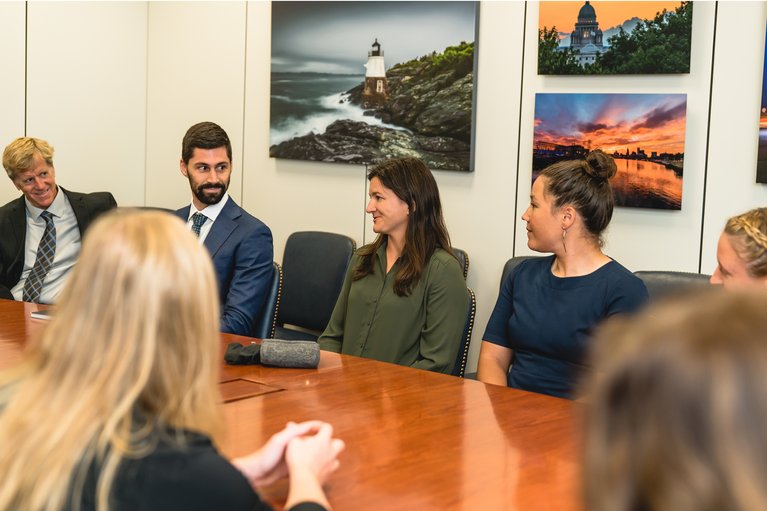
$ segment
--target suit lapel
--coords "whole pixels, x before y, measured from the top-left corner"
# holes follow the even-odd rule
[[[240,209],[230,197],[221,212],[212,226],[210,231],[205,239],[204,244],[213,257],[237,227],[236,219],[241,215]]]
[[[59,186],[60,190],[65,194],[68,200],[76,218],[79,231],[82,239],[84,231],[91,222],[91,211],[85,205],[83,200],[84,196],[83,195],[67,191]]]
[[[10,220],[10,228],[19,253],[23,256],[26,234],[26,208],[23,196],[14,202]]]
[[[191,205],[190,205],[175,211],[176,215],[184,221],[184,223],[188,222]]]

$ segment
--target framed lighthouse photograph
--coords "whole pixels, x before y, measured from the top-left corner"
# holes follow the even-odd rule
[[[479,2],[451,1],[273,1],[270,119],[270,156],[277,158],[361,164],[372,164],[395,157],[414,156],[422,159],[432,170],[473,171],[475,96]]]
[[[690,61],[693,3],[689,1],[543,1],[539,3],[538,46],[538,75],[602,75],[625,74],[681,74],[690,72]]]

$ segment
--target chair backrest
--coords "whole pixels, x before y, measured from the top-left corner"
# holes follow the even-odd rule
[[[654,300],[676,294],[687,292],[696,288],[710,285],[709,281],[710,276],[705,274],[671,271],[637,271],[633,273],[643,281],[647,289],[650,300]]]
[[[458,260],[463,272],[464,280],[468,279],[467,278],[469,267],[469,257],[467,253],[463,250],[455,247],[451,247],[454,254]]]
[[[277,319],[279,325],[289,324],[320,332],[324,330],[329,320],[341,289],[349,263],[356,247],[355,241],[348,236],[332,233],[308,231],[292,233],[287,240],[283,257],[283,293]]]
[[[470,299],[467,311],[467,317],[461,339],[461,344],[453,370],[451,374],[455,376],[464,377],[474,323],[476,310],[476,297],[474,292],[472,289],[468,288]]]
[[[277,262],[273,262],[273,270],[271,283],[268,289],[266,298],[260,316],[257,320],[252,335],[257,338],[273,338],[276,324],[277,313],[279,309],[282,287],[283,276],[281,267]]]
[[[502,288],[503,284],[510,273],[514,268],[522,262],[529,259],[534,259],[547,256],[517,256],[513,257],[506,262],[503,269],[500,284],[500,288]]]

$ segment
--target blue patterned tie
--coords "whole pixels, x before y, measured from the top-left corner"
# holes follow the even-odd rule
[[[54,258],[56,250],[56,228],[53,221],[53,216],[49,211],[44,211],[40,214],[46,223],[43,235],[38,246],[35,262],[25,282],[23,290],[23,300],[29,302],[39,302],[41,292],[44,280],[50,268]]]
[[[200,235],[201,228],[207,219],[206,216],[198,212],[197,212],[192,215],[193,226],[192,224],[192,230],[198,238]]]

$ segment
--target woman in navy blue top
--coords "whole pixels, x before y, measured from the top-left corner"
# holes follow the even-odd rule
[[[617,170],[612,158],[600,151],[592,151],[585,160],[561,161],[546,168],[533,184],[530,205],[521,218],[527,223],[528,247],[538,252],[552,252],[551,256],[523,261],[511,272],[504,283],[483,337],[478,369],[480,381],[563,397],[570,397],[583,363],[591,331],[603,319],[614,314],[635,311],[647,301],[647,292],[643,283],[628,270],[602,252],[603,241],[602,234],[611,219],[614,202],[609,180]]]

